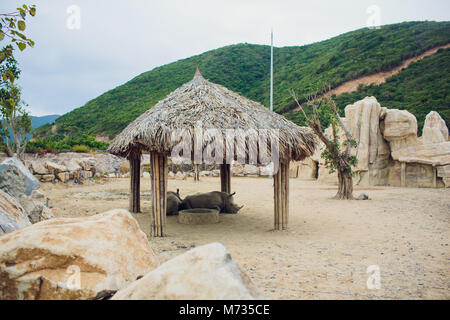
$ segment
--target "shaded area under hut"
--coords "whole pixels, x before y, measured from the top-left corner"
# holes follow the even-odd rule
[[[270,162],[274,163],[274,230],[283,230],[287,228],[289,207],[289,164],[291,160],[300,161],[314,153],[317,144],[316,137],[309,128],[302,128],[263,106],[223,87],[205,80],[197,69],[193,79],[173,92],[126,127],[111,143],[108,152],[126,158],[130,161],[131,177],[130,211],[140,213],[140,160],[143,151],[151,154],[152,222],[151,231],[153,236],[165,236],[165,226],[168,172],[168,157],[182,158],[197,164],[214,160],[221,167],[221,191],[231,193],[231,174],[230,165],[233,160],[253,164],[266,165]]]

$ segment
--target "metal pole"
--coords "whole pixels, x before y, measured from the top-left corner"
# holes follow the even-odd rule
[[[270,110],[273,111],[273,28],[271,31],[271,53],[270,72]],[[272,167],[269,178],[272,179],[273,167],[273,163],[271,162]]]
[[[270,74],[271,72],[270,89],[270,110],[273,111],[273,29],[271,32],[271,67]]]

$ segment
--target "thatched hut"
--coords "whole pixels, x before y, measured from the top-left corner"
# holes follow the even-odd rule
[[[193,79],[173,92],[135,120],[112,141],[109,148],[110,153],[129,159],[131,172],[130,212],[140,212],[140,161],[142,152],[149,152],[151,156],[152,222],[152,236],[164,236],[167,186],[167,162],[175,147],[182,147],[182,154],[177,154],[199,163],[204,160],[201,155],[217,137],[217,131],[224,137],[232,130],[239,133],[252,131],[257,134],[263,134],[265,140],[277,141],[276,147],[261,140],[244,139],[245,156],[240,155],[223,140],[223,159],[220,163],[221,191],[231,193],[230,176],[231,178],[230,161],[244,158],[247,162],[253,154],[261,153],[261,145],[267,146],[268,152],[278,153],[279,168],[274,174],[274,200],[275,204],[274,217],[275,230],[287,229],[289,202],[289,162],[302,160],[314,152],[316,145],[315,135],[307,128],[301,128],[263,106],[223,87],[205,80],[197,69]],[[181,129],[191,137],[187,142],[179,137],[174,137],[174,132]],[[199,125],[205,130],[201,140],[194,134]],[[208,129],[215,129],[216,135],[208,134]],[[196,146],[200,149],[200,159],[195,151]],[[256,161],[261,164],[260,155]]]

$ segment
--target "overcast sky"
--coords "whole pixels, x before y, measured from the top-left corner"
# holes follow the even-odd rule
[[[162,1],[126,0],[87,0],[83,1],[47,0],[30,2],[10,0],[1,0],[0,13],[8,12],[24,3],[37,5],[37,16],[28,20],[27,34],[36,42],[35,46],[20,53],[16,50],[22,73],[19,83],[23,89],[23,96],[32,115],[62,114],[82,105],[106,91],[122,84],[136,76],[155,67],[226,45],[241,43],[270,44],[270,28],[274,29],[276,46],[302,45],[322,40],[375,23],[388,24],[406,21],[429,20],[441,21],[450,20],[450,0],[375,0],[331,1],[309,0],[253,0],[166,0]],[[77,9],[80,9],[80,21],[78,29]]]

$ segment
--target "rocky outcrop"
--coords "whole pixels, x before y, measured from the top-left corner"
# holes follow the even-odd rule
[[[49,172],[46,166],[45,167],[42,163],[36,162],[31,162],[30,165],[30,169],[34,174],[39,175],[48,175],[49,173]]]
[[[115,210],[90,217],[76,218],[54,219],[38,223],[4,235],[0,237],[0,299],[84,299],[96,296],[99,292],[118,290],[139,277],[146,274],[158,266],[158,261],[145,235],[139,228],[137,221],[126,210]]]
[[[297,178],[305,180],[316,179],[317,180],[319,167],[318,162],[315,161],[311,158],[307,158],[302,161],[292,162],[291,161],[290,168],[290,177],[293,178]]]
[[[448,130],[443,119],[433,110],[426,118],[422,138],[417,137],[417,121],[414,115],[405,110],[388,109],[381,107],[374,97],[366,97],[366,98],[346,107],[344,122],[358,144],[357,148],[352,150],[358,161],[354,171],[356,175],[354,179],[355,184],[363,186],[378,186],[383,185],[417,187],[439,187],[448,186],[447,166],[450,165],[450,143],[448,139]],[[313,175],[318,170],[318,180],[322,182],[337,182],[336,174],[329,174],[328,170],[324,165],[324,160],[318,156],[323,150],[324,146],[320,145],[312,157],[294,165],[291,169],[291,176],[307,179]],[[343,129],[340,131],[341,142],[345,140]],[[328,128],[325,133],[330,136],[332,129]]]
[[[445,169],[440,168],[450,165],[450,143],[448,140],[448,131],[441,117],[434,110],[427,115],[424,127],[424,135],[420,138],[417,137],[417,122],[414,116],[408,112],[392,109],[394,110],[388,110],[384,119],[384,137],[389,143],[391,151],[391,158],[393,161],[389,175],[389,185],[394,186],[417,187],[447,187]]]
[[[264,298],[257,287],[253,284],[249,277],[243,272],[224,246],[218,243],[214,243],[193,249],[168,261],[146,275],[115,294],[112,300],[143,300],[166,299],[207,300],[247,300]]]
[[[68,161],[64,161],[63,165],[64,164],[68,171],[69,177],[69,179],[74,179],[72,180],[78,181],[81,177],[81,172],[82,168],[78,163],[78,162],[74,160],[70,160]]]
[[[426,117],[423,129],[422,140],[423,144],[436,144],[448,141],[449,135],[448,129],[445,122],[437,112],[431,111]]]
[[[67,182],[72,181],[76,183],[81,183],[85,180],[94,178],[107,177],[126,177],[129,173],[129,165],[127,160],[107,153],[101,154],[90,154],[67,152],[69,153],[51,154],[47,154],[42,157],[38,157],[27,153],[25,162],[38,180],[42,182]]]
[[[439,166],[446,165],[450,164],[450,142],[442,142],[444,143],[430,144],[415,144],[410,146],[406,146],[400,150],[396,150],[391,153],[392,159],[401,162],[422,164],[426,164],[435,166]]]
[[[419,145],[420,142],[417,136],[417,121],[414,115],[405,110],[387,109],[385,116],[382,120],[383,120],[383,136],[385,140],[389,142],[391,152],[395,152],[404,148],[412,146]]]
[[[46,202],[45,195],[41,192],[35,189],[30,196],[23,195],[19,197],[19,201],[25,210],[28,216],[29,220],[33,223],[35,223],[53,218],[54,216],[51,209],[46,206]]]
[[[25,227],[31,224],[29,220],[26,212],[16,199],[11,196],[0,189],[0,235],[14,231]]]
[[[4,191],[13,197],[17,198],[24,194],[29,196],[33,190],[39,189],[40,183],[24,165],[20,160],[14,157],[12,157],[4,160],[0,165],[0,189]]]
[[[50,161],[48,161],[47,163],[46,161],[46,166],[50,174],[52,174],[56,175],[60,173],[66,172],[69,170],[64,165],[58,164],[54,162]]]
[[[437,177],[442,179],[442,181],[445,187],[448,188],[450,187],[450,165],[444,165],[446,166],[441,166],[437,167]]]
[[[380,126],[380,119],[386,114],[386,109],[381,106],[374,97],[366,97],[366,98],[346,107],[345,110],[345,121],[346,125],[353,137],[358,143],[357,149],[352,149],[352,154],[357,158],[357,164],[354,169],[356,176],[356,183],[360,185],[386,185],[388,176],[388,169],[390,153],[390,149],[383,136]]]

